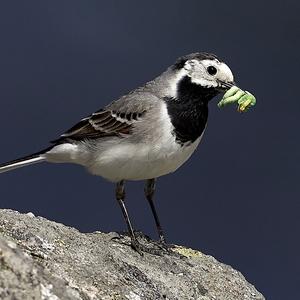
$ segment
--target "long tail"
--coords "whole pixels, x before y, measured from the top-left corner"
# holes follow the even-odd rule
[[[0,173],[1,173],[13,170],[18,168],[45,161],[45,158],[43,154],[50,150],[53,147],[50,147],[46,149],[36,153],[20,158],[1,164],[0,165]]]

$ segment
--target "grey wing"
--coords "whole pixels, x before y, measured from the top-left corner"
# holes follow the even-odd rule
[[[157,99],[154,95],[146,93],[138,93],[136,94],[130,94],[121,98],[102,109],[83,119],[61,135],[59,139],[52,141],[54,143],[59,143],[72,140],[77,141],[88,139],[95,139],[110,136],[119,136],[130,135],[135,124],[137,122],[143,119],[149,110],[151,110]]]

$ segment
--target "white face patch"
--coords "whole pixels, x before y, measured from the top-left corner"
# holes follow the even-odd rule
[[[184,77],[188,75],[188,73],[184,68],[182,69],[176,73],[176,76],[171,79],[173,80],[170,80],[168,90],[169,96],[172,97],[176,98],[177,92],[177,85],[180,80]]]
[[[213,60],[209,59],[202,60],[200,61],[196,59],[191,59],[193,60],[188,60],[185,64],[184,69],[187,73],[193,83],[200,85],[204,87],[216,87],[221,85],[219,81],[226,82],[233,82],[234,78],[232,73],[229,67],[224,63],[220,62],[216,59]],[[209,68],[215,68],[216,72],[215,74],[209,74]]]

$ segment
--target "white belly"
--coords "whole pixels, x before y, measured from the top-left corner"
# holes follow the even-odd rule
[[[175,142],[175,141],[167,146],[143,145],[121,144],[109,149],[101,154],[88,169],[92,174],[101,176],[111,181],[130,180],[141,180],[159,177],[175,171],[178,168],[189,158],[199,144],[201,137],[190,145],[182,146]]]

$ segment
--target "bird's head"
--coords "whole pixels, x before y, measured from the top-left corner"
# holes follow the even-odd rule
[[[175,70],[179,76],[179,80],[185,77],[189,78],[192,84],[196,85],[203,88],[217,89],[221,92],[227,90],[234,85],[234,78],[232,73],[229,67],[225,63],[218,59],[217,55],[202,52],[200,53],[193,53],[179,58],[173,66],[173,70]]]

